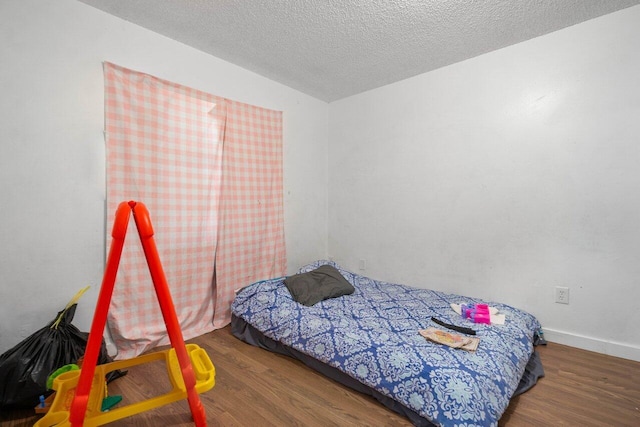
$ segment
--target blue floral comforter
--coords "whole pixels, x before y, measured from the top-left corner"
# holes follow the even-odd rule
[[[533,336],[541,327],[533,315],[503,304],[489,303],[507,316],[505,325],[480,325],[460,318],[450,307],[451,303],[484,301],[440,292],[377,281],[345,270],[330,261],[319,261],[302,268],[300,272],[310,271],[323,264],[334,265],[355,288],[354,294],[323,301],[309,308],[294,301],[281,278],[254,283],[240,291],[232,305],[232,312],[268,337],[330,365],[397,401],[438,426],[496,426],[518,384],[533,349]],[[436,325],[429,319],[433,316],[446,322],[474,328],[481,341],[475,353],[428,342],[417,331]]]

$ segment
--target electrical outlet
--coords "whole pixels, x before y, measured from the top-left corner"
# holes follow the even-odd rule
[[[359,262],[359,270],[363,271],[366,270],[366,260],[364,259],[360,259]]]
[[[555,301],[556,303],[565,304],[569,304],[569,288],[567,287],[556,287],[555,290]]]

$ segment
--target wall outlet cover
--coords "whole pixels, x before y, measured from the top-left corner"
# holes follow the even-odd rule
[[[567,287],[556,287],[555,290],[555,301],[556,303],[565,304],[569,304],[569,288]]]

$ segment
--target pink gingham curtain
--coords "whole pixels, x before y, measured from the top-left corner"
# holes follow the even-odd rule
[[[155,233],[155,239],[185,340],[229,324],[233,290],[255,281],[284,274],[286,262],[283,231],[282,184],[282,113],[232,101],[105,62],[105,107],[107,163],[107,246],[111,241],[110,234],[117,206],[121,201],[132,200],[144,202],[149,210]],[[108,316],[109,329],[118,349],[118,359],[131,358],[153,347],[170,343],[135,226],[131,220]]]
[[[217,329],[229,323],[231,318],[230,305],[234,297],[234,291],[262,279],[283,276],[286,269],[284,234],[282,175],[282,113],[234,101],[229,101],[223,148],[223,190],[221,195],[219,224],[219,243],[216,259],[216,297],[214,325]]]

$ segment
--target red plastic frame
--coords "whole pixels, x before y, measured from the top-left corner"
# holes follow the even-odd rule
[[[92,384],[112,295],[131,214],[134,218],[163,316],[172,347],[175,349],[186,388],[188,401],[195,425],[206,427],[206,415],[199,396],[195,388],[196,378],[186,348],[169,289],[153,237],[154,233],[148,210],[142,202],[129,201],[120,203],[117,209],[112,234],[112,242],[87,344],[83,363],[74,398],[70,408],[69,420],[73,427],[81,427],[84,422]]]

